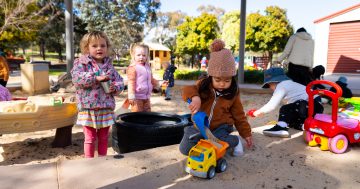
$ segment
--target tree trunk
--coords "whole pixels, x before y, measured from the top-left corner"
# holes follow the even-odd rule
[[[40,54],[42,57],[44,61],[45,59],[45,44],[44,43],[40,43]]]
[[[194,54],[192,54],[191,59],[191,69],[193,69],[194,65],[194,61],[195,57]]]
[[[273,63],[272,59],[273,55],[273,53],[274,52],[270,51],[268,53],[269,60],[268,58],[268,64],[270,64],[270,66],[268,65],[265,67],[269,68],[274,66]]]
[[[61,61],[59,62],[63,62],[62,51],[61,45],[59,45],[58,52],[58,57],[59,55],[58,59]]]

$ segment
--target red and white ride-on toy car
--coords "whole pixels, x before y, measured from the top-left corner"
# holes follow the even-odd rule
[[[360,125],[359,120],[348,118],[338,116],[338,103],[339,99],[342,95],[342,89],[337,84],[330,81],[321,80],[317,80],[307,84],[306,91],[309,96],[308,118],[305,120],[304,127],[304,138],[309,146],[318,146],[319,144],[321,150],[329,150],[336,154],[340,154],[345,152],[347,148],[349,143],[355,143],[360,142]],[[330,97],[332,100],[332,115],[324,114],[317,114],[313,117],[314,109],[314,95],[324,95]],[[336,93],[330,91],[325,89],[319,89],[313,90],[312,87],[317,84],[324,84],[332,86],[336,89]]]

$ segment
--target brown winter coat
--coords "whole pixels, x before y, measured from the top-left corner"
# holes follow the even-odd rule
[[[218,97],[215,107],[213,111],[213,116],[210,122],[210,129],[213,130],[220,126],[220,125],[225,124],[234,125],[238,132],[241,137],[245,138],[251,136],[251,128],[248,122],[244,112],[242,104],[240,100],[240,95],[239,90],[237,94],[232,100],[228,100],[223,97]],[[192,98],[194,96],[200,96],[198,91],[200,83],[201,82],[197,82],[197,84],[192,86],[185,86],[183,89],[183,98],[186,102],[188,98]],[[204,111],[208,116],[210,115],[211,107],[215,99],[215,95],[213,92],[208,99],[201,99],[201,106],[200,111]],[[215,91],[212,88],[211,91]]]

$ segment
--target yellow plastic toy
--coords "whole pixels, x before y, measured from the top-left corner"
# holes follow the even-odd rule
[[[219,148],[213,144],[208,140],[201,139],[194,147],[190,150],[185,171],[190,174],[198,177],[212,179],[216,174],[216,172],[221,173],[219,172],[224,172],[227,168],[227,164],[226,160],[222,158],[225,154],[228,146],[228,143],[221,141],[219,141],[221,148]]]
[[[229,144],[216,138],[211,132],[209,128],[208,117],[205,112],[197,112],[192,116],[192,120],[194,124],[194,127],[198,129],[200,133],[205,139],[201,139],[195,146],[190,149],[186,165],[185,171],[190,174],[198,177],[212,179],[216,174],[216,172],[224,172],[227,168],[227,161],[223,158],[229,145]],[[190,100],[187,101],[190,103]]]
[[[62,97],[50,97],[46,96],[44,97],[32,96],[27,98],[27,100],[11,101],[4,101],[0,102],[0,134],[6,134],[39,131],[58,128],[69,126],[74,124],[77,114],[76,102],[63,102]]]
[[[321,135],[315,134],[314,134],[311,140],[312,141],[309,141],[308,145],[312,147],[318,146],[319,145],[321,150],[324,151],[330,150],[329,149],[329,144],[328,146],[329,141],[327,137]]]

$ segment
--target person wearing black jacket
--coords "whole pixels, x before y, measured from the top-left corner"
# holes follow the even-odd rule
[[[312,79],[315,80],[323,80],[323,75],[325,74],[325,70],[324,66],[320,65],[317,66],[313,68],[312,69]],[[313,86],[313,88],[314,90],[319,89],[323,89],[327,88],[323,85],[321,84],[317,84]]]
[[[172,64],[166,63],[162,65],[164,66],[165,71],[163,75],[164,84],[168,85],[167,86],[165,92],[165,100],[171,100],[171,89],[174,85],[174,73],[177,68]]]

